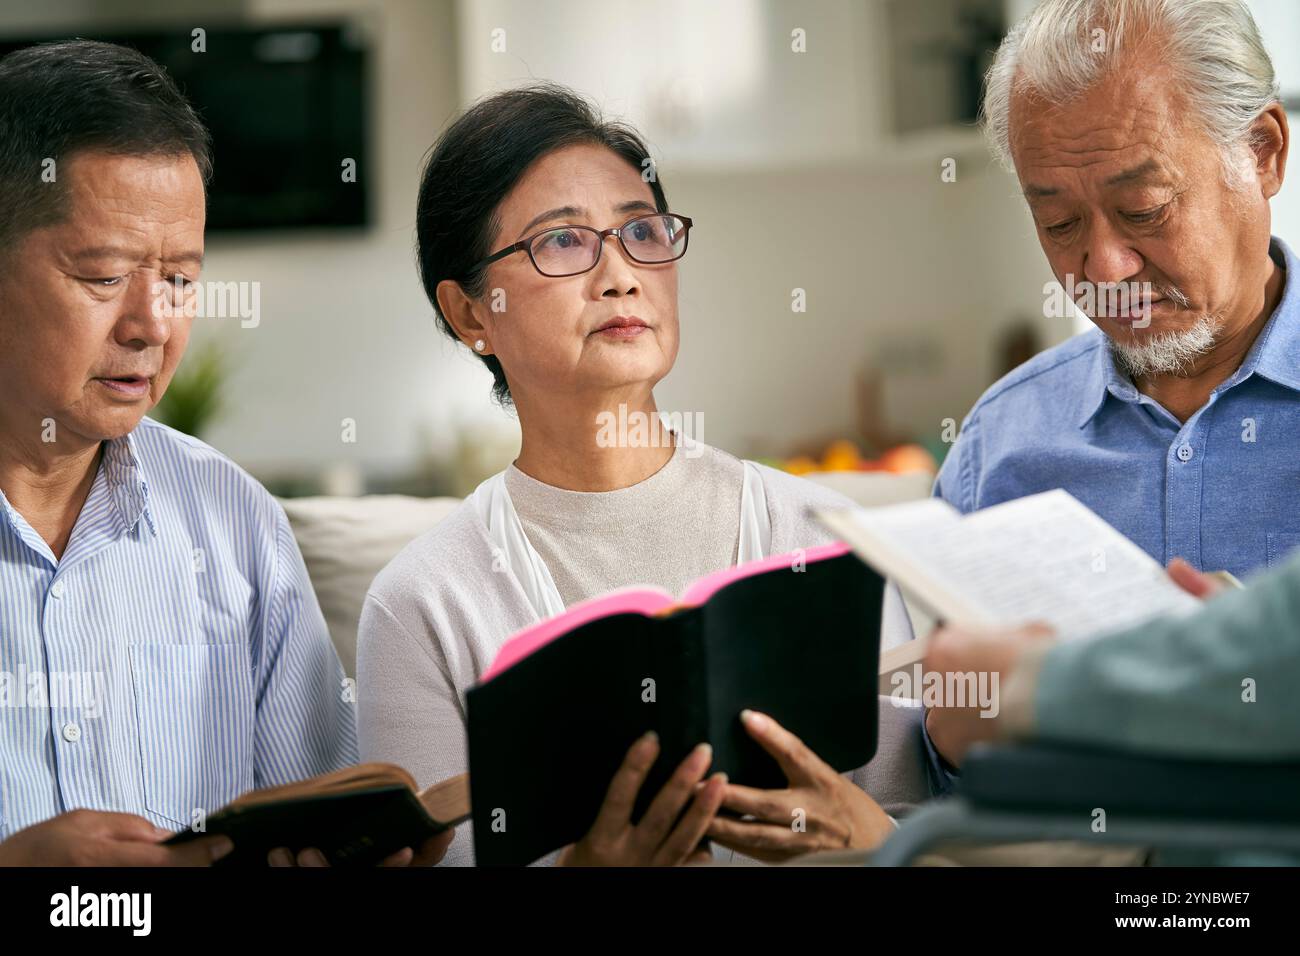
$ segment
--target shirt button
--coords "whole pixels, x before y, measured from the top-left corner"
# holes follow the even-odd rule
[[[73,743],[77,742],[81,736],[81,728],[74,722],[69,722],[62,727],[62,735],[66,741]]]
[[[52,585],[50,589],[50,595],[56,599],[63,597],[65,591],[65,586],[62,580],[57,580]]]
[[[1176,451],[1177,458],[1182,462],[1187,462],[1194,456],[1193,448],[1187,444],[1183,444],[1178,447]]]

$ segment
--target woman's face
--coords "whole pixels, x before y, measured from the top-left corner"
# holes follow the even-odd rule
[[[606,237],[598,264],[586,273],[560,278],[541,276],[523,250],[500,260],[488,267],[486,287],[477,309],[490,347],[504,367],[516,404],[555,393],[603,395],[653,386],[671,370],[678,348],[677,262],[645,266],[628,259],[616,237]],[[492,252],[549,227],[570,224],[603,229],[621,226],[631,217],[656,212],[652,191],[634,166],[604,146],[587,144],[561,148],[542,157],[533,164],[499,206],[500,228],[490,247]],[[644,327],[598,331],[618,317],[644,322]]]

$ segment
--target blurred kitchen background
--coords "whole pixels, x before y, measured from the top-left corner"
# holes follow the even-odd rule
[[[260,319],[254,328],[236,318],[196,318],[192,346],[161,416],[213,443],[282,495],[363,493],[462,494],[517,454],[517,422],[490,400],[490,376],[472,356],[439,333],[415,273],[414,212],[421,160],[441,129],[463,108],[488,92],[542,78],[574,86],[645,133],[674,209],[696,220],[690,252],[680,265],[682,348],[675,370],[656,390],[660,408],[702,421],[697,437],[742,456],[780,462],[793,470],[934,468],[974,399],[1007,369],[1082,328],[1078,321],[1043,317],[1043,284],[1051,280],[1014,178],[994,166],[973,124],[981,75],[1008,22],[1032,8],[1034,0],[665,0],[648,5],[627,0],[53,0],[0,7],[0,50],[39,40],[82,36],[131,42],[169,67],[213,128],[216,158],[204,281],[260,283]],[[1300,2],[1255,0],[1255,9],[1288,96],[1300,93]],[[1300,235],[1300,187],[1292,186],[1274,203],[1277,234]],[[342,182],[345,159],[356,160],[356,182]],[[806,311],[791,309],[795,289],[805,290]],[[193,52],[195,29],[204,30],[206,52]]]

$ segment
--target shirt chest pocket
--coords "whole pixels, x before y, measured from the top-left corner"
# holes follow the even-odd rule
[[[1300,548],[1300,533],[1267,533],[1267,564],[1270,569],[1279,567]]]
[[[130,647],[130,654],[144,797],[147,810],[180,828],[191,827],[200,811],[213,812],[252,787],[255,707],[252,679],[242,644],[143,644]]]

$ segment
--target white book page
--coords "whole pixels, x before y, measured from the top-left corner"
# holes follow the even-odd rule
[[[837,532],[858,531],[858,541],[843,536],[864,557],[955,624],[974,626],[1012,626],[1032,621],[1046,621],[1063,639],[1128,627],[1155,615],[1190,612],[1201,603],[1177,587],[1153,559],[1062,489],[1005,503],[962,517],[946,503],[937,500],[841,513],[853,527],[838,522]]]

